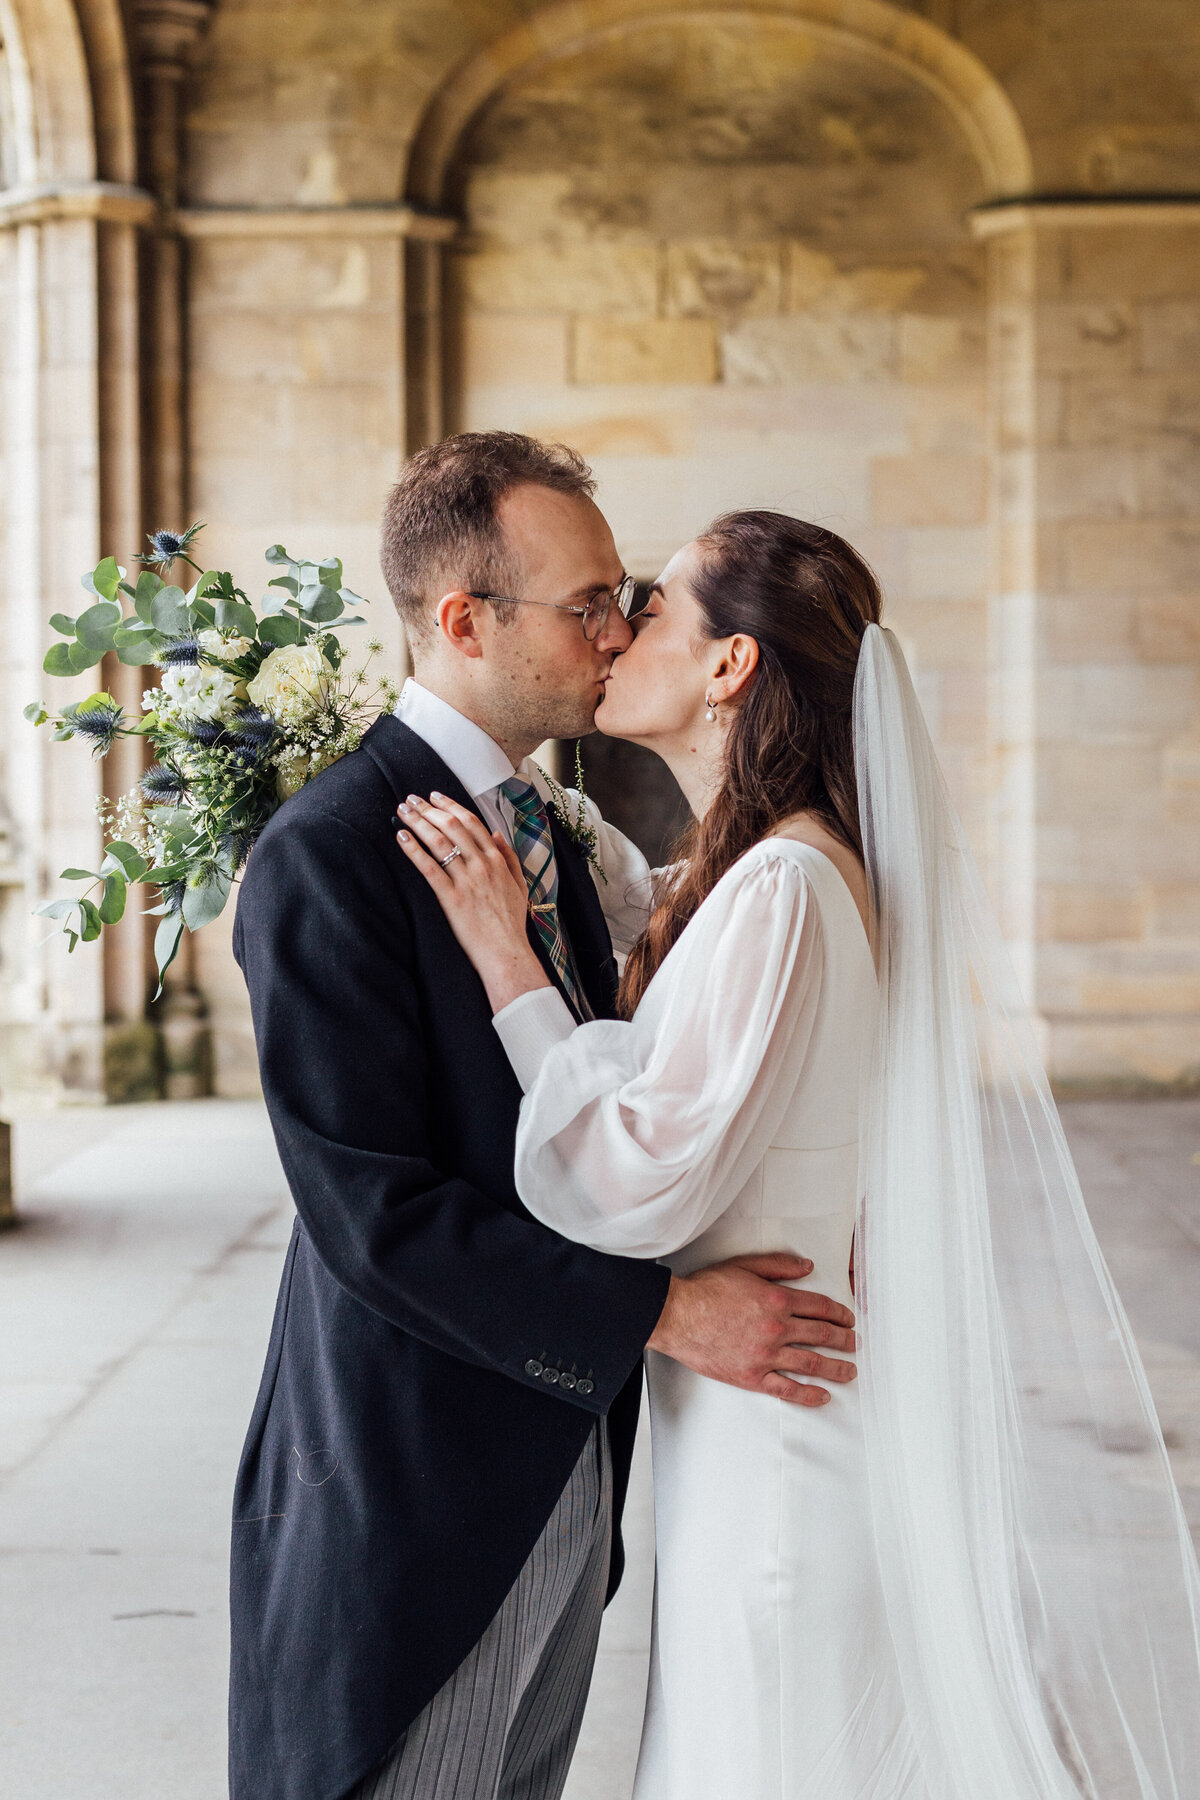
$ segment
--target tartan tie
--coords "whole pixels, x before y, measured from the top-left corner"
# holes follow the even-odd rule
[[[514,845],[525,875],[534,927],[566,992],[582,1021],[595,1017],[582,988],[572,955],[561,930],[557,903],[558,876],[547,812],[534,786],[516,775],[500,784],[500,790],[514,807]]]

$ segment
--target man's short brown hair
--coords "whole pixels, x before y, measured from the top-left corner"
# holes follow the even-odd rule
[[[595,480],[580,454],[564,445],[543,443],[520,433],[492,431],[454,435],[409,457],[384,509],[380,563],[390,594],[410,635],[418,638],[429,630],[431,601],[454,588],[483,593],[511,594],[521,577],[497,519],[497,505],[513,489],[528,484],[590,499],[595,490]]]

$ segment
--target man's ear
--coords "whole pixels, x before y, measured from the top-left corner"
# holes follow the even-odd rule
[[[720,647],[720,655],[712,671],[710,690],[716,701],[729,701],[743,689],[757,667],[759,659],[759,647],[755,638],[739,633],[726,640]]]
[[[449,648],[462,655],[478,659],[483,653],[480,608],[486,604],[463,590],[454,590],[442,596],[435,609],[435,626],[437,635]]]

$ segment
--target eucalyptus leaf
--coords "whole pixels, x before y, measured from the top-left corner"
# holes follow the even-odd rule
[[[267,549],[265,553],[265,559],[268,563],[294,565],[293,560],[288,554],[282,544],[275,544]]]
[[[200,628],[213,628],[215,624],[215,608],[208,600],[201,598],[193,601],[189,609],[194,624]]]
[[[103,559],[92,573],[91,579],[92,589],[106,601],[112,601],[126,573],[125,569],[119,566],[112,556]]]
[[[221,913],[228,899],[232,884],[231,876],[221,873],[210,881],[194,886],[189,885],[184,893],[183,904],[183,917],[189,929],[196,931],[211,922]]]
[[[161,994],[163,978],[178,952],[184,926],[183,918],[177,914],[169,914],[163,917],[155,933],[154,952],[159,978],[159,983],[155,998]]]
[[[194,605],[197,600],[220,582],[221,578],[221,572],[209,569],[203,572],[188,593],[186,597],[189,605]]]
[[[215,612],[217,629],[225,633],[251,638],[255,636],[258,622],[253,609],[249,606],[233,600],[222,599],[217,602]]]
[[[176,586],[163,587],[152,601],[150,611],[151,621],[157,630],[168,636],[180,636],[187,632],[191,623],[187,600],[182,590]]]
[[[316,589],[317,598],[304,609],[307,617],[316,622],[326,623],[338,618],[344,613],[345,608],[337,590],[326,586]]]
[[[61,871],[60,879],[69,880],[80,880],[85,879],[91,881],[99,879],[98,872],[85,869],[72,867]]]
[[[118,659],[122,665],[136,667],[146,666],[155,662],[156,648],[162,641],[156,634],[154,639],[143,637],[133,642],[117,642],[114,646]],[[132,729],[140,729],[139,725]]]
[[[144,875],[147,869],[146,860],[134,846],[121,840],[107,844],[105,857],[101,873],[109,874],[119,867],[129,881],[137,881]]]
[[[81,901],[76,897],[70,897],[39,903],[33,910],[35,915],[61,920],[80,913]]]
[[[345,587],[339,587],[338,591],[340,597],[346,605],[368,605],[370,601]]]
[[[37,701],[28,704],[23,710],[23,717],[31,723],[37,726],[47,721],[50,716],[43,702]]]
[[[336,587],[340,585],[343,573],[343,564],[339,558],[331,557],[321,561],[318,566],[322,579],[329,585]]]
[[[83,942],[92,942],[101,935],[103,920],[95,903],[87,899],[81,899],[79,903],[83,921],[83,925],[80,935]]]
[[[51,614],[49,623],[57,631],[68,637],[74,637],[76,629],[76,620],[68,615],[60,613]]]
[[[291,597],[295,598],[299,590],[300,583],[295,576],[290,576],[273,578],[268,584],[268,588],[285,589]]]
[[[107,646],[93,648],[79,641],[65,646],[70,664],[70,672],[75,674],[81,673],[101,662]]]
[[[306,634],[301,621],[293,616],[284,614],[266,618],[260,622],[258,630],[259,639],[276,647],[286,644],[296,644],[302,642]]]
[[[76,621],[76,636],[79,644],[90,650],[98,650],[102,654],[113,647],[113,633],[122,622],[122,610],[118,604],[105,601],[85,610]]]
[[[43,661],[43,672],[56,676],[70,676],[76,672],[71,664],[71,651],[74,646],[65,642],[56,642],[47,652]]]
[[[134,609],[138,617],[146,623],[151,623],[151,610],[154,599],[162,590],[166,584],[156,571],[145,569],[139,575],[135,590]]]
[[[264,617],[272,617],[281,614],[292,602],[292,597],[286,593],[276,594],[269,591],[262,596],[260,604]]]
[[[113,872],[106,877],[103,893],[98,909],[100,918],[104,924],[114,924],[123,917],[127,898],[127,883],[124,874],[120,872]]]

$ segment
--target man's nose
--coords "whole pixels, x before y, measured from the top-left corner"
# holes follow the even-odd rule
[[[619,654],[627,650],[633,639],[633,631],[630,623],[615,605],[611,609],[603,629],[595,641],[597,649],[606,653]]]

